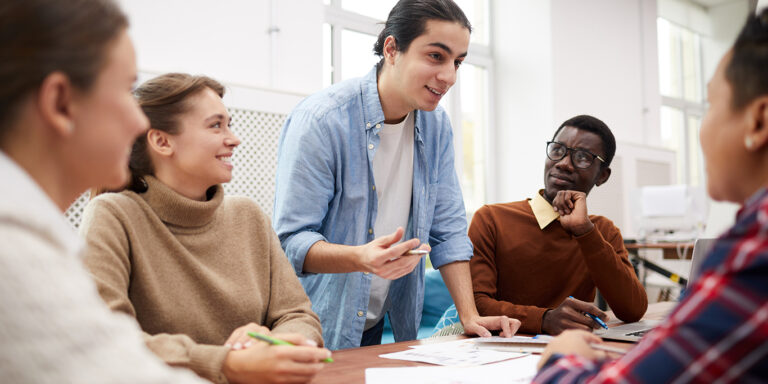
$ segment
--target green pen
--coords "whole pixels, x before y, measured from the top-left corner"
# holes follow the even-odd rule
[[[253,332],[246,333],[251,337],[268,343],[272,345],[276,345],[295,346],[295,345],[289,342],[259,333]],[[334,362],[332,358],[329,357],[321,361],[328,363]]]

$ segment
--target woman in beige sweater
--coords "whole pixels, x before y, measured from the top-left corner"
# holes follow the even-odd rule
[[[187,367],[212,382],[267,382],[271,381],[306,382],[323,366],[320,361],[330,356],[330,351],[316,347],[322,340],[319,320],[285,256],[265,214],[248,198],[223,196],[221,184],[231,179],[231,157],[240,140],[229,130],[230,117],[222,102],[223,86],[210,78],[180,74],[166,74],[145,83],[136,90],[140,105],[150,120],[150,130],[134,143],[130,161],[132,181],[125,191],[100,195],[85,210],[81,231],[90,247],[84,260],[97,283],[100,294],[110,308],[137,318],[144,332],[147,345],[170,365]],[[272,333],[301,347],[275,347],[248,338],[247,331]]]

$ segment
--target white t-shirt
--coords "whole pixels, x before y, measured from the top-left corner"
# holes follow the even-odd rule
[[[374,225],[374,236],[379,237],[393,233],[399,227],[407,228],[412,199],[414,137],[414,115],[410,112],[402,122],[395,124],[383,124],[379,134],[380,142],[374,156],[373,163],[374,180],[378,201],[377,216]],[[372,275],[370,296],[365,326],[366,330],[372,327],[384,317],[389,305],[387,298],[391,281]]]

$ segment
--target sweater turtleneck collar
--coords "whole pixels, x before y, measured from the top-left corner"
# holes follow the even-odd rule
[[[161,220],[167,224],[182,227],[200,227],[206,225],[212,221],[215,215],[217,209],[222,203],[224,194],[222,186],[218,184],[210,188],[206,193],[209,198],[205,201],[197,201],[183,196],[152,176],[144,176],[147,186],[146,192],[139,194],[155,212]]]

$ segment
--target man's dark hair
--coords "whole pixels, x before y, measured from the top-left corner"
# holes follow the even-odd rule
[[[563,128],[567,126],[576,128],[596,134],[601,138],[605,159],[604,157],[605,162],[600,165],[605,168],[609,167],[615,154],[616,148],[616,143],[615,138],[608,126],[601,120],[589,115],[579,115],[569,119],[562,123],[553,135],[553,140]]]
[[[400,0],[392,9],[385,23],[385,27],[379,35],[374,45],[373,50],[376,55],[383,57],[384,42],[390,34],[394,37],[398,52],[406,52],[413,40],[425,32],[426,21],[434,19],[459,23],[471,32],[471,24],[459,6],[453,0]]]
[[[733,92],[732,107],[738,111],[755,99],[768,94],[768,8],[764,8],[759,15],[752,14],[748,16],[746,23],[742,29],[732,49],[733,55],[725,71],[726,78],[730,84]]]

